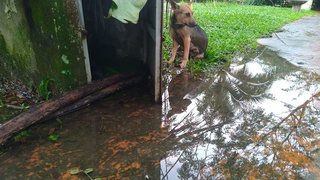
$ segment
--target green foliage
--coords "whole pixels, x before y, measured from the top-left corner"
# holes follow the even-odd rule
[[[52,94],[51,88],[52,84],[56,81],[53,79],[44,79],[46,80],[42,80],[38,86],[37,91],[38,95],[42,97],[47,101],[50,97]]]
[[[284,6],[282,7],[288,6],[288,0],[228,0],[228,2],[237,3],[241,3],[249,5],[263,5],[280,6]],[[198,0],[195,2],[214,2],[212,1],[221,2],[225,2],[225,0]]]
[[[20,108],[23,112],[24,111],[30,108],[30,106],[29,106],[24,103],[22,103],[21,105],[20,103]]]
[[[239,53],[242,53],[257,47],[256,39],[263,36],[267,36],[276,31],[284,25],[300,18],[304,16],[313,15],[316,13],[309,11],[294,12],[289,8],[284,8],[265,6],[258,6],[242,5],[230,3],[213,3],[194,3],[193,6],[194,16],[197,22],[207,33],[209,40],[208,48],[206,52],[206,58],[203,60],[190,60],[188,66],[190,70],[196,72],[202,71],[217,63],[228,62]],[[164,43],[164,59],[168,60],[172,43],[168,30],[165,26],[164,33],[166,37]]]
[[[53,134],[52,134],[48,136],[48,140],[52,142],[56,142],[59,138],[59,135]]]
[[[29,136],[29,132],[26,130],[19,133],[19,134],[14,137],[14,140],[17,142],[21,141],[27,137]]]
[[[0,108],[5,107],[5,103],[0,99]]]
[[[268,5],[275,6],[288,7],[289,5],[288,1],[286,0],[243,0],[244,5],[245,4],[252,5]]]

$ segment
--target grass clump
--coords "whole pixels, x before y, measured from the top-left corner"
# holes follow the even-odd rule
[[[193,60],[189,61],[188,68],[193,72],[197,72],[202,71],[210,67],[215,63],[224,62],[229,62],[232,57],[239,53],[242,53],[257,47],[256,39],[265,36],[267,36],[276,31],[286,24],[305,16],[315,15],[315,12],[311,11],[292,12],[291,8],[286,8],[266,6],[260,6],[242,5],[230,3],[215,3],[208,2],[206,3],[193,3],[194,17],[199,25],[205,30],[208,36],[209,40],[208,48],[206,52],[206,58],[203,60]],[[169,34],[169,27],[165,27],[164,32],[165,36],[166,36],[164,44],[164,55],[165,61],[169,59],[170,50],[172,46],[172,41]]]

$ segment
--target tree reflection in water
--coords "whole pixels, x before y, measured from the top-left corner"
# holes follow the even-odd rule
[[[169,125],[169,135],[166,139],[173,146],[169,147],[167,158],[161,161],[162,179],[171,179],[176,176],[182,179],[236,179],[241,178],[256,179],[288,179],[320,177],[318,160],[320,160],[318,150],[320,130],[319,117],[319,107],[318,76],[301,70],[288,63],[284,60],[274,56],[270,51],[263,52],[253,60],[246,61],[241,59],[226,68],[221,68],[210,73],[210,77],[203,79],[201,85],[185,90],[178,85],[189,84],[185,82],[179,83],[175,82],[168,87],[163,110],[165,124]],[[176,111],[172,108],[181,105],[182,99],[187,99],[189,103],[183,111]],[[185,74],[181,74],[176,77],[177,81],[186,81]],[[282,93],[286,96],[285,101],[276,97]],[[190,91],[181,93],[179,98],[176,97],[177,89],[181,91]],[[171,98],[171,92],[176,95]],[[170,103],[174,105],[169,108]]]

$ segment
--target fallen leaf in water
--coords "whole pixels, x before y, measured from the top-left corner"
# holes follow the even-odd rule
[[[84,173],[88,174],[92,172],[93,172],[93,168],[88,168],[84,170]]]
[[[76,167],[69,170],[69,171],[71,175],[75,175],[81,173],[82,171],[80,168]]]
[[[129,114],[129,117],[137,117],[141,115],[144,111],[143,109],[140,109],[136,111]]]
[[[131,165],[131,167],[136,168],[141,168],[141,164],[138,162],[133,162]]]

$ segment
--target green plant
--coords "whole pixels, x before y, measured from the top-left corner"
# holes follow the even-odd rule
[[[59,138],[59,135],[55,134],[52,134],[48,136],[48,140],[52,142],[56,142]]]
[[[42,97],[47,101],[50,97],[52,95],[51,86],[55,81],[54,79],[44,79],[46,80],[42,80],[38,86],[37,91],[38,95]]]
[[[17,142],[24,140],[25,138],[29,136],[29,132],[26,130],[24,131],[22,131],[14,137],[14,140]]]
[[[0,99],[0,108],[5,107],[5,103]]]
[[[261,5],[259,6],[264,5],[277,6],[288,7],[289,5],[289,4],[287,0],[243,0],[243,3],[249,5]]]
[[[29,106],[24,103],[20,104],[20,107],[22,111],[26,111],[25,110],[30,108],[30,106]]]

